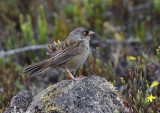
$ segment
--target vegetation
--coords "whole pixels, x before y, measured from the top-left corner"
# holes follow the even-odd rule
[[[68,33],[77,27],[82,26],[86,27],[95,31],[96,35],[91,40],[92,53],[85,64],[81,66],[77,73],[78,76],[83,75],[88,76],[92,74],[96,74],[106,78],[109,81],[113,83],[113,85],[117,87],[121,95],[121,97],[125,105],[131,112],[138,113],[149,112],[154,113],[160,111],[160,93],[159,89],[160,61],[160,25],[159,21],[160,17],[160,0],[131,0],[126,2],[122,0],[84,0],[78,1],[68,0],[67,2],[64,0],[44,1],[36,0],[38,1],[18,0],[9,0],[7,1],[0,1],[0,44],[0,112],[4,112],[9,106],[10,99],[20,90],[29,89],[33,90],[35,93],[40,91],[45,86],[37,85],[37,83],[45,83],[44,76],[32,79],[26,77],[22,72],[24,67],[30,64],[47,58],[46,51],[41,49],[40,50],[23,52],[4,57],[1,56],[3,54],[7,51],[28,46],[50,43],[54,41],[63,40],[67,37]]]

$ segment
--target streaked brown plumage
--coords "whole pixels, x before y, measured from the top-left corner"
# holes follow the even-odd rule
[[[83,27],[79,27],[71,32],[65,41],[57,42],[60,44],[53,43],[55,44],[50,44],[48,45],[49,49],[50,58],[46,60],[39,62],[29,66],[24,69],[24,73],[26,73],[30,72],[30,76],[42,74],[41,73],[49,68],[56,68],[64,72],[66,71],[67,72],[69,77],[74,80],[79,80],[75,78],[74,78],[72,74],[69,72],[72,72],[76,70],[81,65],[85,62],[88,56],[90,51],[89,49],[89,45],[90,35],[95,33]]]

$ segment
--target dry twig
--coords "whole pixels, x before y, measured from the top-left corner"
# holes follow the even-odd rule
[[[29,46],[21,48],[13,49],[15,50],[11,50],[4,52],[6,51],[0,51],[0,58],[4,58],[3,57],[15,54],[27,51],[32,50],[44,49],[47,48],[47,45],[32,45],[34,46]]]

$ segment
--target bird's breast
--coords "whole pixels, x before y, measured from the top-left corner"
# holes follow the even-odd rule
[[[89,55],[89,51],[90,52],[88,47],[85,47],[85,48],[82,53],[79,54],[75,56],[65,64],[65,67],[69,69],[70,71],[74,71],[78,68],[85,62]]]

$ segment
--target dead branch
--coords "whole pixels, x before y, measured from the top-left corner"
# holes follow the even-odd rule
[[[13,49],[15,50],[11,50],[4,52],[6,51],[0,51],[0,58],[4,58],[3,57],[15,54],[27,51],[34,50],[43,49],[47,48],[47,45],[32,45],[34,46],[29,46],[21,48]]]

